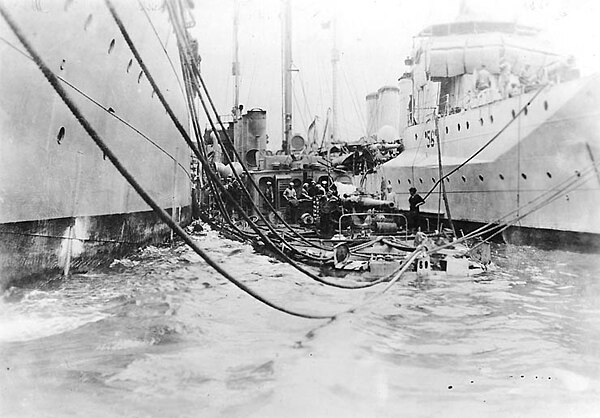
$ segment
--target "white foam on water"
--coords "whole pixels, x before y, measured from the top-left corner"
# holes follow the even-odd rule
[[[95,322],[104,319],[108,315],[96,312],[82,313],[76,316],[52,315],[47,315],[39,313],[28,313],[12,312],[8,313],[4,311],[0,315],[0,343],[27,341],[43,338],[59,334],[76,329],[86,324]]]
[[[47,292],[35,290],[27,292],[20,302],[8,302],[0,300],[0,343],[28,341],[59,334],[76,329],[86,324],[96,322],[109,316],[92,306],[79,306],[75,311],[68,301],[63,299],[58,292]]]

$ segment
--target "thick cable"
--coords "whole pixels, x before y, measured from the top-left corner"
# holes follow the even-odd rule
[[[252,237],[245,232],[240,230],[234,223],[230,216],[226,206],[217,190],[217,187],[212,179],[205,173],[207,179],[207,183],[211,194],[218,207],[219,211],[225,220],[234,230],[236,235],[243,237],[247,239]],[[186,93],[185,95],[190,114],[191,112],[192,127],[195,133],[196,141],[199,150],[203,155],[206,160],[208,160],[206,149],[203,142],[200,139],[201,131],[198,122],[198,117],[196,112],[196,108],[193,103],[193,93],[191,90],[191,86],[186,81]],[[186,80],[189,75],[189,69],[184,63],[181,50],[180,52],[180,60],[182,64],[182,69],[183,75]],[[206,169],[211,169],[203,164],[201,168],[204,173]]]
[[[309,241],[295,230],[292,226],[287,223],[276,210],[260,188],[247,168],[242,162],[241,158],[234,146],[220,118],[217,110],[205,84],[203,78],[199,72],[195,71],[211,107],[216,116],[218,124],[225,135],[225,138],[238,161],[239,161],[245,173],[253,186],[258,193],[261,199],[267,203],[267,209],[271,211],[284,226],[302,241],[311,246],[321,249],[326,249]],[[219,136],[216,137],[222,147],[224,146]],[[238,173],[232,168],[234,175]],[[249,191],[247,191],[248,196],[251,201]],[[207,110],[207,117],[211,120]],[[260,209],[256,211],[260,214]],[[228,156],[225,152],[226,158],[228,158]],[[211,128],[213,125],[211,122]]]
[[[167,113],[177,128],[184,140],[200,160],[204,164],[208,167],[209,163],[191,140],[188,134],[179,121],[170,107],[160,89],[141,58],[127,31],[112,4],[111,0],[104,0],[120,31],[134,56],[150,82],[157,96],[165,108]],[[288,256],[267,237],[254,223],[234,199],[231,202],[238,212],[272,249],[292,266],[313,280],[325,285],[345,289],[360,289],[373,286],[370,284],[351,286],[327,281],[302,267]],[[219,178],[210,170],[205,171],[215,182],[221,191],[231,196],[224,188]]]
[[[273,303],[266,299],[232,276],[207,255],[181,227],[173,220],[169,214],[156,203],[132,176],[81,113],[53,73],[49,69],[22,33],[12,18],[5,9],[4,5],[0,3],[0,13],[18,39],[23,45],[45,77],[82,127],[120,173],[135,190],[142,199],[149,205],[162,221],[170,227],[176,234],[214,269],[233,284],[244,292],[268,306],[276,310],[298,317],[313,319],[331,319],[335,315],[309,314],[293,311]]]
[[[216,139],[223,150],[223,154],[232,169],[232,172],[249,202],[264,224],[278,240],[290,250],[302,257],[307,257],[316,261],[328,261],[332,258],[324,258],[300,251],[288,243],[284,236],[282,236],[274,229],[269,221],[265,218],[260,209],[253,200],[249,190],[247,188],[237,172],[232,165],[232,161],[221,139],[220,135],[216,135]],[[304,242],[313,247],[328,251],[329,249],[315,244],[307,240],[284,221],[279,215],[268,201],[243,163],[239,155],[233,145],[227,131],[223,125],[219,114],[214,105],[197,67],[191,63],[189,66],[194,74],[201,82],[205,93],[209,101],[228,143],[229,147],[237,158],[250,181],[263,199],[265,200],[272,211],[284,224],[284,225]],[[213,132],[217,132],[216,127],[204,100],[202,92],[196,83],[196,79],[192,78],[192,83],[194,83],[196,93],[197,93]],[[187,50],[189,50],[188,41],[186,34],[176,27],[176,34],[180,44]],[[167,5],[173,19],[175,12]]]
[[[267,203],[267,207],[286,228],[303,241],[312,246],[316,246],[307,240],[285,221],[268,200],[250,173],[246,166],[242,162],[241,158],[234,146],[224,126],[214,103],[202,76],[198,70],[194,68],[196,74],[213,112],[216,116],[219,126],[225,135],[225,138],[237,159],[240,163],[245,173],[248,177],[251,183],[258,193],[261,199]]]
[[[298,250],[288,244],[284,238],[275,230],[256,205],[244,183],[237,172],[232,165],[232,161],[219,135],[215,136],[223,151],[223,153],[232,169],[232,172],[239,184],[246,197],[263,222],[270,230],[274,234],[277,239],[294,252],[298,252]],[[209,111],[203,98],[202,93],[196,82],[196,77],[189,77],[194,86],[204,110],[212,129],[216,133],[217,131]],[[189,41],[185,32],[181,30],[181,24],[175,24],[175,30],[179,45],[189,54]],[[233,145],[220,119],[220,117],[213,104],[213,108],[221,127],[232,150],[237,159],[241,161],[240,157]],[[185,54],[181,54],[182,62],[189,64],[183,66],[188,67],[183,71],[189,72],[191,68],[193,74],[197,77],[201,77],[199,72],[197,66],[189,63]],[[175,12],[171,4],[166,4],[172,20],[176,20]],[[310,254],[303,253],[299,255],[315,259],[317,261],[328,261],[325,259],[315,257]],[[260,193],[260,190],[253,180],[245,166],[241,163],[242,166],[245,170],[248,177]],[[204,91],[208,94],[206,87]],[[249,223],[253,222],[248,220]]]

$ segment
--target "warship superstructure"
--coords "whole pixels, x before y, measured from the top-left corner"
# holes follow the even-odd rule
[[[406,60],[408,70],[402,76],[396,89],[386,89],[386,96],[393,94],[397,127],[405,148],[404,152],[372,172],[356,178],[370,193],[390,194],[399,209],[408,209],[409,188],[414,187],[428,199],[421,211],[431,215],[441,213],[465,225],[509,222],[511,227],[504,231],[505,240],[517,242],[566,242],[599,246],[600,219],[597,215],[600,204],[600,75],[581,77],[572,57],[559,55],[541,38],[535,28],[509,22],[459,19],[454,23],[432,25],[415,36],[412,54]],[[382,110],[378,92],[366,97],[373,132],[381,128],[373,118],[390,113]],[[441,205],[441,181],[445,189],[449,206]],[[391,102],[387,96],[383,104]]]

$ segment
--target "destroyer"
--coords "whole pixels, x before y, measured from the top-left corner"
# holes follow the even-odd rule
[[[387,88],[366,97],[373,130],[380,129],[373,117],[391,112],[389,107],[378,108],[385,94],[385,103],[395,94],[400,111],[395,114],[406,151],[369,174],[356,177],[372,193],[394,192],[396,207],[408,210],[408,190],[414,186],[428,199],[421,210],[430,216],[439,212],[453,219],[461,229],[488,223],[507,224],[502,234],[508,242],[556,245],[573,244],[579,247],[600,248],[600,221],[597,215],[600,204],[600,178],[598,167],[600,160],[600,77],[596,75],[581,78],[571,58],[560,56],[541,40],[536,29],[515,23],[460,19],[453,23],[433,25],[420,32],[415,38],[412,54],[405,62],[411,69],[400,78],[398,87]],[[441,204],[437,194],[442,184],[441,178],[444,183],[448,205]]]

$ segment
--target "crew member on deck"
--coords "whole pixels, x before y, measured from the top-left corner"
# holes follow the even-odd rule
[[[317,195],[318,191],[316,183],[314,180],[312,180],[309,185],[308,190],[309,195],[311,198]]]
[[[299,199],[303,200],[307,200],[311,199],[311,197],[308,190],[308,183],[304,183],[302,186]]]
[[[487,89],[491,87],[491,76],[489,72],[484,64],[482,64],[480,69],[477,71],[476,78],[476,83],[475,83],[477,91],[482,91]]]
[[[317,190],[317,196],[325,196],[326,192],[326,187],[327,183],[326,181],[322,181],[321,184],[317,184],[316,186]]]
[[[267,212],[269,209],[269,203],[272,207],[274,204],[274,195],[272,183],[271,181],[267,181],[266,186],[264,193],[266,200],[264,207]]]
[[[409,229],[418,230],[420,229],[420,220],[419,207],[425,203],[425,200],[417,193],[417,189],[412,186],[409,190],[410,195],[408,201],[409,199],[409,217],[408,221],[409,225]]]
[[[290,182],[288,186],[284,191],[283,194],[284,199],[288,202],[288,206],[289,214],[288,216],[291,223],[296,223],[296,208],[298,205],[297,195],[294,187],[294,183]]]

